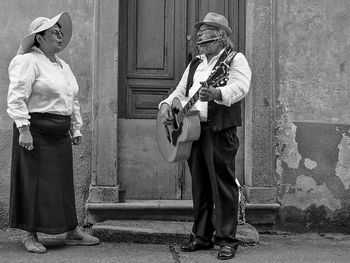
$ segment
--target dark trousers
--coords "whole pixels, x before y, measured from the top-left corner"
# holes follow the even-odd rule
[[[204,245],[208,244],[212,240],[213,234],[215,244],[222,245],[237,246],[238,242],[235,238],[237,226],[238,202],[238,187],[235,181],[235,157],[238,149],[239,143],[236,133],[237,128],[233,127],[215,133],[208,125],[202,125],[200,138],[192,144],[191,154],[188,162],[192,178],[192,190],[194,209],[194,223],[192,231],[195,238],[198,242]]]

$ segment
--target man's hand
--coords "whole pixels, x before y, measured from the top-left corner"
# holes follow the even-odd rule
[[[161,118],[161,122],[165,125],[172,125],[173,121],[173,114],[170,105],[169,105],[166,103],[162,103],[160,108]]]
[[[19,145],[24,148],[28,150],[32,150],[34,148],[33,145],[33,138],[30,131],[29,126],[23,126],[19,128],[20,135],[19,136]]]
[[[73,145],[79,145],[81,143],[82,137],[83,136],[76,136],[78,137],[71,138],[71,141]]]
[[[199,92],[199,100],[204,102],[205,101],[219,100],[220,101],[222,100],[221,91],[218,89],[211,87],[213,86],[207,86],[209,87],[202,86]]]

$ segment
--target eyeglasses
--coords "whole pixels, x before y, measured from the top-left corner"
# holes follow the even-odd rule
[[[205,33],[209,31],[217,31],[218,29],[214,27],[203,27],[199,29],[198,32],[199,33]]]
[[[51,34],[56,36],[58,38],[63,38],[64,36],[63,32],[59,30],[53,30],[52,29]]]

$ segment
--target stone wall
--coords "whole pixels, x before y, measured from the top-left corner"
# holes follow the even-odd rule
[[[84,207],[88,194],[88,189],[90,184],[91,168],[91,125],[93,69],[93,62],[94,0],[83,1],[65,0],[56,1],[52,0],[7,0],[0,2],[0,20],[3,26],[0,35],[0,45],[1,49],[0,56],[0,153],[0,227],[8,226],[8,215],[10,175],[11,144],[12,130],[12,121],[8,116],[6,112],[6,100],[9,81],[8,78],[8,65],[16,53],[21,41],[28,32],[28,28],[31,21],[37,17],[42,16],[50,18],[63,11],[68,11],[71,16],[73,24],[73,35],[70,43],[64,51],[58,55],[69,64],[73,71],[78,81],[80,88],[80,92],[79,96],[84,124],[83,132],[83,144],[74,148],[74,162],[76,201],[79,222],[82,223],[85,217],[85,211]]]
[[[349,132],[350,116],[350,93],[349,89],[350,71],[350,2],[346,0],[329,1],[325,0],[279,0],[277,6],[277,26],[278,82],[276,117],[276,132],[277,144],[276,153],[277,161],[276,165],[278,192],[278,200],[282,206],[280,217],[281,226],[301,230],[337,230],[350,233],[350,136]]]

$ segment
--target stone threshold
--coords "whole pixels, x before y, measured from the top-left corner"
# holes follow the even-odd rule
[[[178,221],[192,221],[192,200],[127,200],[123,203],[87,203],[86,208],[88,215],[87,219],[89,223],[94,223],[109,220],[137,220],[135,219],[144,220],[155,220]],[[276,214],[281,206],[277,203],[269,204],[251,204],[247,203],[245,209],[247,222],[248,222],[254,225],[274,225]]]
[[[192,210],[193,205],[192,200],[138,200],[130,199],[125,202],[121,203],[86,203],[86,210],[108,210],[119,209],[123,210],[123,209],[127,210],[140,209],[165,209],[188,210]],[[266,204],[254,204],[246,203],[246,210],[278,210],[280,207],[280,205],[276,203]]]

